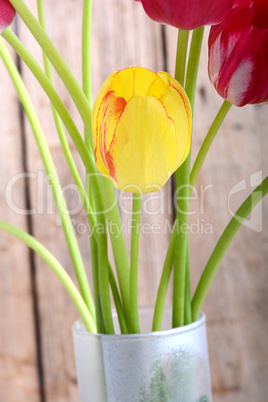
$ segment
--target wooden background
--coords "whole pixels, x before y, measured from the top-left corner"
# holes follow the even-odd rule
[[[77,386],[72,343],[71,325],[77,319],[77,314],[62,286],[46,265],[20,242],[1,232],[0,237],[0,402],[78,402]],[[248,225],[241,228],[220,267],[204,307],[208,320],[208,335],[214,402],[266,402],[268,391],[268,345],[267,340],[268,318],[267,215],[268,205],[267,198],[251,217]],[[234,107],[222,127],[211,149],[196,185],[196,197],[191,201],[190,212],[192,284],[194,288],[211,251],[231,216],[230,209],[234,211],[250,191],[256,177],[267,174],[268,106],[249,106],[239,109]],[[72,268],[61,228],[57,219],[51,193],[48,187],[37,148],[27,121],[22,118],[18,101],[9,76],[0,60],[0,218],[31,232],[55,254],[73,278]],[[173,74],[176,43],[176,30],[150,21],[139,4],[131,0],[99,0],[94,2],[92,34],[92,61],[94,98],[104,80],[112,71],[133,65],[139,65],[155,70],[167,70]],[[62,1],[46,0],[47,31],[81,83],[80,41],[82,0],[68,0]],[[162,232],[150,235],[143,233],[141,238],[139,300],[141,305],[153,304],[168,241],[168,235]],[[194,157],[222,101],[215,92],[207,77],[207,49],[205,40],[202,54],[196,101],[196,115],[194,123],[193,152]],[[49,103],[28,70],[22,64],[22,74],[43,126],[63,187],[72,182],[62,154],[52,118]],[[144,213],[141,222],[158,223],[163,226],[173,219],[171,186],[167,185],[162,195],[161,211],[159,201],[152,198],[152,194],[147,197],[147,209],[151,212],[159,211],[159,215]],[[79,244],[90,273],[90,256],[88,233],[84,233],[86,220],[83,214],[76,212],[73,216],[78,233]],[[32,37],[18,18],[17,27],[20,38],[41,63],[41,53]],[[74,107],[60,81],[56,77],[55,84],[81,130],[81,123]],[[129,217],[129,199],[121,199],[124,212],[122,216],[126,233]],[[70,208],[75,209],[78,201],[73,190],[64,191]],[[35,12],[35,0],[26,0],[27,5]],[[18,175],[24,172],[31,173],[28,181]],[[22,213],[28,208],[37,210],[28,216]],[[72,147],[75,158],[83,172],[80,160]],[[239,183],[239,191],[232,194],[232,189]],[[14,182],[10,193],[12,177]]]

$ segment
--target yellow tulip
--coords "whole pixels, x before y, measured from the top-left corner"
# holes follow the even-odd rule
[[[131,67],[111,74],[104,83],[95,101],[93,109],[93,124],[92,131],[96,162],[96,166],[99,172],[109,178],[115,187],[119,189],[136,193],[145,193],[159,190],[166,182],[171,175],[185,160],[190,150],[191,134],[191,107],[186,93],[180,84],[166,72],[159,72],[155,73],[147,69],[139,67]]]

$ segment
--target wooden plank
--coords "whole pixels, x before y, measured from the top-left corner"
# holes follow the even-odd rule
[[[0,265],[0,390],[0,401],[23,402],[27,401],[36,402],[40,400],[36,346],[35,341],[35,329],[31,283],[31,275],[28,249],[21,242],[0,231],[0,252],[1,256]],[[19,105],[13,85],[3,63],[0,59],[0,96],[1,100],[0,115],[0,186],[1,190],[0,197],[0,218],[27,231],[27,225],[25,213],[26,206],[25,201],[25,178],[22,160],[22,144],[19,114]]]
[[[222,262],[203,309],[208,316],[208,333],[214,402],[241,402],[247,400],[266,401],[268,386],[268,354],[267,331],[268,327],[267,294],[268,273],[267,268],[267,198],[252,214],[248,223],[241,228]],[[268,167],[266,155],[268,147],[267,140],[268,115],[266,105],[240,108],[233,107],[218,134],[207,157],[196,185],[196,191],[190,205],[190,241],[191,249],[192,285],[194,289],[204,267],[218,239],[232,215],[257,183],[264,177]],[[207,70],[207,28],[201,57],[196,99],[192,159],[196,157],[198,150],[207,131],[222,102],[208,79]],[[175,57],[177,33],[175,29],[167,27],[167,45],[169,68],[173,73]]]

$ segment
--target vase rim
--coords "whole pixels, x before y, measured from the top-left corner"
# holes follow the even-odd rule
[[[72,332],[76,335],[84,338],[89,337],[100,337],[106,340],[112,339],[114,341],[119,340],[126,340],[142,338],[151,337],[160,337],[176,335],[180,333],[184,333],[192,331],[205,324],[206,322],[206,315],[201,311],[197,320],[189,324],[180,327],[167,329],[159,331],[139,333],[137,334],[109,334],[93,333],[89,333],[86,329],[83,323],[81,318],[76,321],[75,322],[72,327]],[[139,310],[141,312],[151,311],[153,307],[140,307]],[[171,306],[165,306],[165,312],[173,310]],[[115,310],[113,310],[113,318],[116,318],[117,315]]]

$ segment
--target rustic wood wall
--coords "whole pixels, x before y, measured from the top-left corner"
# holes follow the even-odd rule
[[[58,280],[44,263],[20,242],[1,232],[0,240],[0,402],[78,402],[77,386],[72,343],[71,326],[78,315]],[[268,318],[267,216],[268,204],[266,199],[252,215],[249,222],[241,228],[221,265],[204,307],[208,320],[208,335],[214,402],[266,401],[268,392],[268,345],[267,340]],[[268,106],[249,106],[241,109],[233,108],[217,136],[197,182],[195,198],[191,203],[190,212],[192,284],[194,288],[211,251],[231,216],[230,208],[233,212],[250,191],[256,177],[264,177],[267,170]],[[0,60],[0,218],[31,232],[53,252],[73,278],[72,266],[36,145],[29,125],[22,116],[16,94],[2,62]],[[93,8],[92,45],[93,91],[95,96],[103,81],[112,71],[132,65],[139,65],[155,70],[166,69],[173,74],[177,33],[170,27],[163,27],[149,20],[138,3],[131,0],[97,0]],[[78,78],[81,82],[80,40],[82,1],[67,0],[60,2],[46,0],[47,31]],[[168,235],[143,233],[141,237],[139,300],[141,305],[153,304],[168,241]],[[194,123],[193,152],[194,158],[221,102],[207,78],[207,52],[205,39],[202,54],[196,102],[196,115]],[[49,103],[26,67],[22,65],[22,74],[43,126],[64,189],[72,182],[62,154],[52,118]],[[157,216],[144,214],[141,222],[158,222],[162,227],[173,219],[171,187],[169,183],[162,193],[163,207]],[[76,223],[79,244],[90,276],[88,233],[84,233],[86,219],[80,212],[73,216]],[[28,31],[18,18],[17,27],[20,38],[41,63],[41,52]],[[55,84],[80,129],[81,123],[77,113],[59,79],[55,75]],[[122,217],[126,233],[129,216],[129,199],[121,199],[123,208]],[[76,209],[78,196],[70,189],[65,191],[69,207]],[[146,204],[151,212],[160,209],[159,201],[148,195]],[[27,5],[35,12],[35,0],[26,0]],[[82,172],[82,167],[76,151],[71,149]],[[37,210],[31,216],[23,213],[28,208]],[[239,191],[232,194],[232,189],[240,182]],[[18,174],[30,173],[28,180]]]

